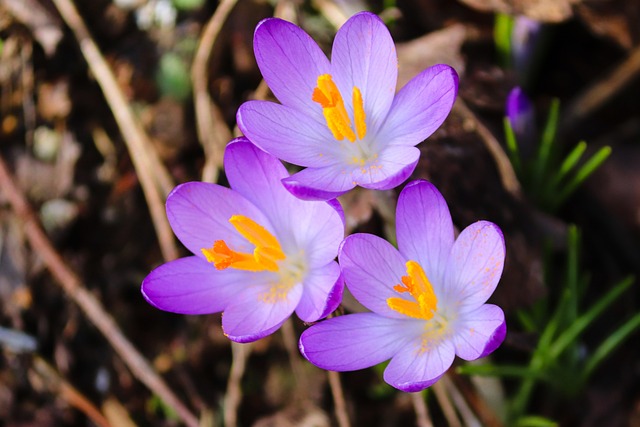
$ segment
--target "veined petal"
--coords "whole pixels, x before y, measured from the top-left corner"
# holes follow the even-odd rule
[[[275,18],[269,18],[259,22],[254,35],[254,51],[257,63],[264,78],[271,90],[281,103],[306,113],[319,123],[324,123],[322,112],[312,100],[312,95],[317,82],[317,77],[330,71],[330,64],[326,56],[312,38],[297,26],[289,22]]]
[[[361,12],[350,18],[338,31],[334,40],[331,58],[331,67],[337,86],[345,98],[350,98],[353,88],[357,87],[361,92],[366,115],[367,133],[375,134],[382,124],[391,106],[396,89],[398,69],[398,63],[395,46],[388,30],[383,22],[374,14],[367,12]],[[349,113],[353,118],[353,110],[351,102],[347,102]]]
[[[261,277],[257,274],[239,270],[230,269],[219,271],[212,265],[197,257],[193,256],[179,259],[163,264],[152,271],[143,281],[141,291],[145,299],[152,305],[164,311],[186,314],[204,314],[220,312],[224,310],[232,298],[245,288],[247,283],[253,283]]]
[[[342,165],[336,165],[318,168],[307,168],[295,174],[288,178],[283,179],[283,185],[295,196],[303,200],[313,201],[334,199],[354,188],[356,184],[353,182],[350,171],[345,169]]]
[[[390,319],[371,313],[357,313],[331,318],[316,324],[304,331],[300,338],[299,347],[302,355],[315,365],[323,369],[337,371],[350,371],[370,367],[387,360],[397,353],[402,346],[415,337],[416,330],[407,327],[407,321],[398,319]]]
[[[464,360],[475,360],[479,358],[484,357],[491,353],[503,342],[506,335],[506,324],[504,314],[500,307],[490,304],[484,304],[477,309],[471,312],[465,313],[463,318],[458,321],[455,326],[455,334],[453,338],[456,354]]]
[[[462,311],[473,310],[485,303],[494,291],[500,279],[504,265],[505,253],[504,239],[501,230],[494,224],[487,221],[479,221],[465,228],[455,242],[453,246],[445,274],[445,297],[449,304],[457,304]]]
[[[238,138],[228,145],[225,151],[225,171],[231,187],[259,207],[269,219],[285,251],[292,254],[303,250],[309,268],[325,265],[336,257],[338,248],[344,236],[344,225],[341,217],[333,205],[323,202],[310,202],[301,200],[292,195],[282,184],[281,179],[290,176],[280,161],[256,147],[245,138]]]
[[[348,236],[343,243],[338,256],[347,287],[356,299],[368,309],[378,314],[388,317],[406,319],[406,316],[390,308],[386,299],[393,297],[403,298],[405,297],[394,290],[394,286],[401,283],[401,277],[406,275],[406,261],[394,247],[384,239],[374,235],[359,233]]]
[[[398,199],[396,214],[396,228],[398,248],[403,255],[409,259],[415,260],[420,264],[436,290],[437,295],[442,287],[444,273],[454,241],[454,231],[451,216],[445,200],[435,186],[427,181],[420,180],[409,182],[401,192]]]
[[[252,342],[270,334],[279,328],[291,315],[300,301],[303,289],[302,285],[298,284],[289,289],[286,294],[277,295],[272,293],[270,288],[273,284],[261,284],[257,286],[252,286],[241,293],[231,301],[225,310],[222,317],[222,325],[225,335],[234,342]]]
[[[280,159],[297,165],[318,167],[336,163],[338,159],[339,146],[334,139],[326,124],[315,121],[309,111],[304,111],[267,101],[249,101],[242,104],[237,113],[237,124],[245,136],[257,146]]]
[[[407,145],[414,146],[426,139],[442,124],[452,109],[457,94],[458,76],[454,69],[446,65],[439,64],[428,68],[415,77],[396,94],[385,123],[378,138],[388,141],[390,145]]]
[[[307,275],[303,283],[303,291],[302,296],[296,310],[298,317],[305,322],[314,322],[325,317],[331,313],[337,308],[341,301],[344,287],[344,281],[341,275],[340,269],[337,262],[333,261],[325,266],[311,270]]]
[[[418,148],[403,146],[391,146],[385,148],[380,154],[377,164],[372,166],[365,170],[361,169],[355,170],[352,174],[356,183],[362,187],[377,190],[386,190],[394,188],[409,178],[418,163],[420,152]]]
[[[199,182],[189,182],[178,186],[169,194],[166,204],[167,215],[172,228],[179,240],[195,255],[204,259],[201,249],[206,248],[211,248],[216,240],[223,240],[231,247],[240,252],[253,252],[254,246],[241,236],[228,220],[234,215],[240,215],[250,218],[264,227],[270,232],[274,231],[265,216],[258,208],[245,198],[230,189],[214,184]]]
[[[428,348],[424,348],[420,337],[411,343],[403,347],[391,360],[384,372],[384,379],[387,383],[400,390],[407,392],[417,392],[433,385],[449,368],[452,364],[455,357],[455,352],[453,344],[450,340],[444,340]]]

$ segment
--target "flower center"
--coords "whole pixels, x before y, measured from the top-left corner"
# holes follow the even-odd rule
[[[353,87],[352,99],[353,103],[355,128],[353,127],[349,116],[346,110],[342,96],[339,90],[333,81],[331,74],[321,74],[317,80],[317,87],[313,89],[312,100],[318,103],[322,106],[327,125],[336,140],[341,141],[346,137],[350,142],[355,142],[357,133],[357,138],[361,140],[366,136],[366,115],[364,111],[363,100],[362,95],[358,87]]]
[[[303,257],[299,256],[295,256],[289,258],[281,264],[282,268],[278,275],[278,281],[271,283],[269,289],[259,295],[260,302],[268,303],[274,303],[287,299],[289,291],[296,285],[302,282],[307,270]]]
[[[282,261],[286,258],[277,239],[267,230],[262,226],[251,219],[241,215],[234,215],[228,220],[242,236],[255,246],[253,253],[247,253],[235,251],[229,248],[224,240],[216,240],[211,248],[202,248],[201,250],[208,261],[213,263],[217,270],[222,270],[228,268],[232,268],[256,272],[265,270],[275,272],[279,271],[278,261]]]
[[[430,282],[421,266],[416,262],[411,260],[406,262],[407,276],[402,276],[402,284],[398,284],[394,286],[394,290],[401,294],[408,292],[415,301],[411,301],[403,298],[395,297],[391,297],[387,299],[388,306],[393,310],[410,317],[415,318],[429,320],[433,318],[437,308],[437,298]]]

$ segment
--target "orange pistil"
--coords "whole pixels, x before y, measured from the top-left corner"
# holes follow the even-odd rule
[[[428,320],[434,317],[437,307],[437,299],[432,286],[422,268],[416,261],[407,261],[406,266],[408,276],[402,276],[402,284],[396,284],[393,289],[399,293],[408,293],[413,297],[414,301],[409,300],[397,297],[391,297],[387,299],[388,306],[393,310],[410,317]]]
[[[278,263],[286,258],[277,239],[267,230],[262,226],[251,219],[241,215],[234,215],[229,220],[239,233],[255,246],[253,254],[234,251],[222,240],[215,241],[212,248],[202,248],[201,250],[208,261],[213,263],[216,269],[222,270],[228,268],[251,271],[269,271],[276,272],[279,270]]]
[[[351,142],[355,142],[357,136],[361,140],[366,136],[366,116],[361,91],[356,87],[353,88],[353,106],[354,110],[355,132],[352,126],[352,124],[344,104],[344,101],[340,92],[329,73],[318,76],[317,83],[317,87],[313,89],[312,100],[318,103],[322,106],[325,119],[328,127],[336,140],[340,141],[346,138]]]

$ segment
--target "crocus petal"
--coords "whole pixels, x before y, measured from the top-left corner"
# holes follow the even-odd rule
[[[264,78],[271,90],[281,103],[296,109],[304,111],[320,123],[324,123],[322,109],[311,98],[319,76],[330,72],[330,65],[326,56],[312,38],[297,26],[289,22],[273,18],[269,18],[259,22],[254,35],[254,51],[257,63]]]
[[[336,83],[347,105],[351,106],[351,95],[354,87],[358,87],[361,92],[366,114],[367,132],[376,133],[384,120],[392,103],[396,88],[398,69],[398,64],[395,46],[388,30],[383,22],[374,14],[367,12],[363,12],[353,16],[339,29],[334,40],[331,58],[332,73]]]
[[[388,146],[380,154],[378,162],[374,165],[365,170],[356,170],[352,173],[353,181],[363,187],[376,190],[386,190],[394,188],[406,180],[413,172],[418,162],[420,154],[419,149],[409,146]]]
[[[273,333],[292,314],[301,298],[303,288],[300,283],[290,289],[285,297],[279,298],[274,301],[265,301],[266,294],[270,291],[269,284],[260,286],[253,286],[236,296],[226,308],[222,317],[222,325],[225,335],[234,342],[251,342]]]
[[[344,281],[340,272],[340,266],[334,261],[327,265],[310,271],[305,278],[303,294],[296,309],[296,314],[305,322],[314,322],[325,317],[335,310],[341,302],[344,285]]]
[[[398,248],[403,255],[409,259],[417,261],[422,267],[437,293],[441,287],[444,272],[454,240],[454,231],[451,216],[445,200],[435,186],[427,181],[420,180],[409,183],[401,192],[398,199],[396,214],[396,228]]]
[[[308,267],[312,268],[326,264],[335,258],[339,246],[344,236],[344,225],[340,215],[333,206],[323,202],[307,202],[294,197],[282,184],[281,179],[290,176],[280,161],[256,147],[245,138],[238,138],[227,146],[224,159],[225,171],[231,187],[259,207],[269,219],[285,251],[304,250]]]
[[[248,101],[241,105],[237,113],[237,122],[240,129],[249,140],[264,150],[282,160],[302,166],[323,166],[337,162],[339,146],[334,139],[326,125],[313,120],[308,111],[302,111],[286,106],[266,101]]]
[[[330,166],[319,168],[307,168],[295,174],[288,178],[283,179],[282,184],[294,195],[303,200],[328,200],[336,198],[355,187],[356,184],[352,180],[350,171],[346,170],[341,166]]]
[[[374,235],[359,233],[347,237],[340,249],[339,256],[339,262],[342,269],[346,284],[353,296],[363,305],[370,310],[383,316],[406,319],[405,315],[393,310],[388,306],[387,299],[391,297],[405,298],[403,294],[397,292],[392,288],[401,282],[401,277],[406,274],[406,261],[394,247],[384,239]]]
[[[434,384],[449,368],[452,364],[455,357],[455,353],[453,343],[448,340],[443,340],[438,343],[427,348],[424,347],[421,339],[417,339],[408,345],[406,345],[394,356],[384,372],[384,380],[395,388],[407,392],[414,392],[422,390]]]
[[[166,204],[167,215],[172,228],[179,240],[194,254],[204,259],[201,249],[206,248],[211,248],[216,240],[224,240],[228,246],[237,251],[246,252],[252,252],[255,247],[237,232],[228,220],[234,215],[244,215],[257,222],[273,233],[273,230],[268,220],[258,208],[238,193],[226,188],[214,184],[199,182],[190,182],[177,186],[168,196]]]
[[[473,310],[485,302],[495,290],[503,270],[505,255],[505,248],[504,239],[501,231],[495,224],[485,221],[479,221],[465,228],[454,243],[446,270],[444,279],[446,288],[444,298],[450,303],[454,302],[459,305],[461,311]]]
[[[302,355],[315,365],[323,369],[337,371],[350,371],[370,367],[389,359],[395,354],[410,340],[414,338],[416,331],[412,329],[407,330],[405,320],[384,318],[373,313],[356,313],[332,318],[316,324],[304,331],[300,338],[299,346]]]
[[[455,327],[456,331],[454,338],[454,342],[456,354],[463,359],[468,360],[474,360],[486,356],[495,350],[504,340],[506,333],[506,324],[503,311],[497,306],[490,304],[486,304],[473,311],[465,314],[463,319],[456,323]]]
[[[429,137],[444,121],[452,109],[457,94],[458,76],[454,69],[446,65],[439,64],[428,68],[415,77],[396,94],[385,123],[378,138],[393,145],[409,145],[414,146]]]
[[[252,273],[244,271],[230,269],[222,271],[217,271],[214,266],[199,258],[194,256],[179,259],[163,264],[152,271],[143,281],[141,291],[145,299],[154,306],[165,311],[186,314],[204,314],[220,312],[224,310],[230,301],[252,278]]]

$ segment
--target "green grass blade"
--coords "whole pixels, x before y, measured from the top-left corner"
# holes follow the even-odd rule
[[[557,422],[540,416],[525,416],[518,419],[515,424],[516,427],[556,427],[560,425]]]
[[[544,380],[548,379],[543,376],[540,372],[536,372],[527,367],[512,365],[495,365],[487,363],[485,364],[475,365],[468,364],[457,367],[457,372],[461,374],[494,377],[505,377],[528,378],[532,378]]]
[[[560,335],[551,346],[549,350],[549,359],[556,359],[568,346],[572,344],[589,325],[612,303],[624,292],[630,287],[634,280],[634,277],[628,277],[617,285],[606,294],[585,313],[581,316]]]
[[[599,345],[587,362],[584,369],[584,377],[585,381],[606,357],[607,357],[634,332],[640,327],[640,313],[638,313],[624,324],[620,327]]]
[[[542,190],[543,179],[549,165],[550,160],[552,156],[552,149],[557,129],[559,114],[559,99],[554,99],[551,104],[546,123],[542,134],[537,156],[535,160],[533,178],[532,182],[534,191]]]
[[[573,324],[578,316],[578,304],[579,296],[578,292],[579,268],[578,260],[579,256],[580,239],[580,235],[577,227],[573,224],[568,227],[567,277],[567,288],[569,291],[565,321],[569,324]]]
[[[498,13],[495,18],[493,36],[494,34],[494,40],[500,63],[505,68],[511,68],[512,58],[511,36],[514,23],[514,18],[508,14]]]
[[[611,154],[611,147],[607,146],[602,148],[581,167],[573,178],[561,191],[557,200],[557,204],[561,203],[570,195],[574,192],[576,188],[586,180]]]
[[[563,162],[558,172],[554,177],[550,186],[555,190],[560,183],[576,165],[579,161],[586,150],[587,146],[586,141],[580,141],[567,156]]]
[[[512,164],[517,176],[522,180],[523,176],[522,177],[523,172],[519,150],[515,134],[512,127],[508,117],[504,117],[503,122],[504,126],[506,149],[507,147],[507,154]]]

